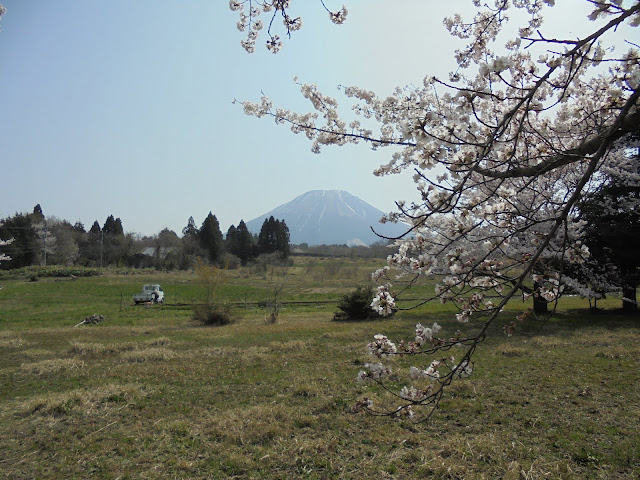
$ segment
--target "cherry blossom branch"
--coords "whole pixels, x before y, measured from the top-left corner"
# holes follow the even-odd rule
[[[473,168],[477,173],[494,178],[535,177],[549,172],[557,168],[571,164],[600,150],[603,146],[607,147],[617,140],[630,133],[640,130],[640,111],[636,110],[635,113],[628,113],[633,109],[637,108],[637,104],[640,97],[640,86],[634,92],[627,101],[612,125],[595,137],[583,142],[580,146],[566,151],[539,164],[531,167],[516,168],[502,172],[480,168]]]
[[[343,119],[336,100],[323,94],[314,85],[298,84],[303,97],[309,100],[314,110],[305,114],[274,107],[266,96],[258,103],[242,102],[246,114],[269,117],[308,137],[316,154],[322,146],[366,142],[373,148],[392,147],[391,160],[373,172],[380,176],[411,170],[420,202],[396,202],[397,210],[386,215],[384,221],[407,223],[407,233],[394,239],[396,252],[388,257],[387,266],[374,273],[374,280],[390,282],[379,288],[371,307],[382,314],[415,307],[436,299],[456,306],[456,319],[465,324],[476,318],[482,319],[475,333],[442,339],[419,324],[414,341],[395,345],[383,335],[376,336],[369,349],[380,358],[406,358],[417,354],[440,355],[457,344],[465,349],[459,362],[445,356],[435,358],[428,367],[409,369],[413,383],[399,392],[385,379],[391,368],[381,363],[370,364],[358,377],[378,386],[393,402],[384,407],[373,407],[370,397],[359,402],[356,408],[380,415],[413,414],[413,407],[425,407],[429,419],[449,384],[459,377],[468,376],[473,370],[472,356],[501,311],[516,294],[534,298],[533,310],[517,316],[518,323],[529,317],[541,327],[555,309],[568,277],[566,265],[582,265],[590,254],[581,239],[585,224],[576,213],[578,201],[597,185],[599,170],[623,168],[623,157],[611,154],[617,142],[640,130],[640,68],[637,49],[614,57],[601,44],[605,35],[622,25],[633,27],[640,25],[640,3],[591,2],[596,6],[591,17],[607,19],[588,36],[570,41],[546,38],[541,29],[543,3],[553,6],[553,2],[510,2],[496,0],[494,9],[473,0],[478,12],[471,23],[464,23],[459,15],[445,21],[447,28],[456,36],[469,39],[470,49],[456,52],[457,69],[450,74],[450,83],[426,76],[422,87],[405,87],[383,98],[361,87],[340,87],[348,98],[354,99],[352,122]],[[507,19],[508,8],[524,9],[530,16],[517,37],[505,42],[505,54],[497,55],[490,48]],[[426,277],[437,275],[440,280],[434,293],[410,305],[397,306],[397,297]],[[533,45],[565,45],[567,51],[547,52],[533,61]],[[503,327],[508,336],[521,329],[514,320]],[[406,282],[394,291],[392,283]]]
[[[256,20],[263,12],[271,15],[267,30],[268,39],[266,43],[267,49],[274,54],[279,52],[283,45],[279,35],[272,31],[276,17],[280,14],[287,37],[291,38],[292,32],[298,31],[302,26],[302,17],[291,17],[288,13],[292,0],[229,0],[229,10],[239,12],[240,21],[236,24],[240,31],[247,31],[247,38],[241,41],[242,47],[249,53],[254,53],[256,40],[264,25],[261,20]],[[323,0],[319,0],[323,7],[329,14],[330,20],[335,24],[341,25],[346,19],[348,12],[344,5],[340,10],[333,12],[327,8]],[[245,13],[244,5],[248,5],[248,13]]]

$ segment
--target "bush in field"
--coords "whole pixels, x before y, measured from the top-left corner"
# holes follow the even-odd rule
[[[241,267],[242,265],[240,258],[232,254],[228,253],[223,253],[221,262],[227,270],[235,270]]]
[[[198,278],[197,282],[204,287],[205,297],[203,303],[194,306],[194,319],[206,325],[224,325],[232,323],[232,318],[230,314],[230,306],[219,300],[218,295],[220,287],[226,283],[227,278],[224,270],[212,265],[206,265],[202,261],[198,261],[195,270]]]
[[[216,326],[217,325],[226,325],[234,322],[230,313],[230,307],[226,304],[204,303],[206,304],[199,304],[194,306],[194,319],[206,325]]]
[[[30,279],[33,277],[46,278],[83,277],[99,276],[104,272],[97,268],[79,267],[51,266],[29,266],[16,269],[0,272],[0,279]]]
[[[371,307],[372,298],[374,294],[371,288],[359,287],[353,291],[343,296],[338,304],[338,308],[341,312],[336,312],[333,319],[337,321],[354,320],[364,320],[378,315]]]
[[[287,283],[287,277],[289,268],[294,262],[290,259],[281,258],[277,263],[273,263],[268,266],[268,276],[267,283],[271,291],[269,304],[270,310],[268,316],[265,316],[265,323],[270,324],[274,324],[278,322],[280,311],[282,306],[281,301],[281,297],[284,289]]]

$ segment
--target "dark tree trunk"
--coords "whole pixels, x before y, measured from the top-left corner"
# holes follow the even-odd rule
[[[543,297],[538,294],[543,285],[539,283],[534,283],[533,304],[533,309],[535,314],[548,314],[548,302]]]
[[[622,307],[623,312],[628,313],[633,313],[637,312],[636,291],[636,287],[629,285],[624,285],[622,292],[623,296]]]

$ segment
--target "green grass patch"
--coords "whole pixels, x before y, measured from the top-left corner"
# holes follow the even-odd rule
[[[200,295],[192,273],[111,274],[60,281],[45,277],[34,283],[25,278],[1,279],[0,303],[0,478],[69,478],[151,478],[360,479],[364,478],[505,479],[634,479],[640,477],[640,363],[640,318],[619,316],[614,310],[596,316],[586,313],[587,301],[573,298],[562,300],[561,313],[536,336],[504,337],[501,327],[522,309],[522,303],[512,302],[477,353],[474,376],[454,384],[430,423],[415,425],[403,419],[378,419],[350,412],[355,400],[376,390],[356,383],[354,377],[367,359],[365,347],[374,334],[385,332],[392,340],[410,339],[416,323],[439,322],[447,333],[460,328],[449,305],[430,305],[398,313],[394,318],[340,323],[332,321],[338,298],[357,287],[376,264],[350,259],[337,267],[328,259],[313,258],[294,265],[285,290],[285,304],[277,324],[264,324],[266,308],[256,305],[269,294],[269,277],[243,269],[231,272],[224,294],[237,321],[230,325],[209,328],[194,321],[189,303]],[[130,298],[144,283],[162,283],[168,298],[164,306],[134,307]],[[106,317],[100,324],[74,326],[93,312]],[[619,307],[619,300],[612,299],[609,307]]]

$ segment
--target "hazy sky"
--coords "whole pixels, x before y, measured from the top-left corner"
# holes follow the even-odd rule
[[[320,156],[312,154],[307,139],[269,121],[245,116],[233,99],[259,100],[262,91],[278,105],[308,110],[292,80],[297,75],[302,81],[315,83],[326,93],[338,95],[335,86],[356,84],[385,95],[396,86],[421,83],[425,74],[445,75],[453,66],[451,54],[455,45],[442,26],[443,16],[468,9],[471,1],[392,0],[324,0],[334,10],[347,3],[349,19],[342,27],[331,24],[318,0],[296,0],[292,12],[303,16],[303,27],[277,56],[264,49],[261,37],[255,54],[249,55],[238,45],[243,36],[236,28],[237,14],[228,9],[228,0],[114,0],[107,2],[92,0],[0,0],[8,10],[0,23],[0,179],[0,218],[31,210],[38,202],[46,215],[84,223],[88,229],[95,219],[102,225],[109,214],[121,218],[126,231],[153,235],[166,226],[180,234],[191,215],[199,226],[210,210],[218,217],[223,231],[242,220],[248,221],[312,189],[344,189],[385,212],[394,209],[394,200],[412,200],[415,190],[409,176],[379,179],[370,172],[390,157],[390,150],[373,152],[364,146],[325,148]]]

